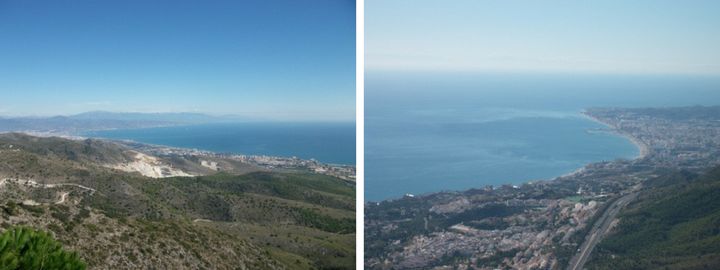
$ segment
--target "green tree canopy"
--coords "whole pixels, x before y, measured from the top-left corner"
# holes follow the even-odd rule
[[[41,270],[46,269],[59,269],[68,270],[85,269],[86,265],[78,256],[75,252],[70,252],[63,250],[61,245],[46,232],[38,231],[25,227],[13,227],[4,232],[0,237],[0,270],[35,269]]]

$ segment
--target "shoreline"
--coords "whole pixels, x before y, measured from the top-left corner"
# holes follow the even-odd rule
[[[240,149],[228,149],[224,147],[221,149],[212,149],[217,148],[205,142],[210,142],[212,138],[206,138],[195,141],[200,143],[190,143],[193,145],[188,145],[168,144],[168,140],[162,140],[162,142],[153,142],[141,141],[133,136],[112,136],[112,134],[105,134],[93,132],[85,132],[78,135],[86,138],[121,141],[169,148],[197,150],[204,152],[211,152],[215,154],[226,154],[253,157],[268,157],[279,158],[296,159],[308,161],[315,161],[319,163],[337,166],[350,166],[355,167],[358,162],[354,160],[355,154],[348,156],[342,154],[338,155],[333,154],[332,156],[320,159],[316,156],[323,156],[323,151],[318,151],[319,147],[303,149],[300,151],[290,151],[284,150],[290,148],[277,149],[274,151],[268,151],[267,147],[252,147],[258,145],[273,145],[277,142],[266,142],[262,141],[257,144],[248,145],[251,149],[238,150]],[[111,131],[124,131],[133,129],[117,129],[113,130],[104,130],[99,132]],[[280,138],[284,141],[289,141],[294,138]],[[194,127],[198,125],[189,125],[186,127]],[[353,143],[353,150],[356,150]],[[345,153],[343,152],[334,152],[337,153]],[[154,127],[148,129],[156,129]],[[134,130],[142,130],[143,128]]]
[[[649,146],[643,142],[639,139],[625,132],[620,131],[618,128],[608,123],[604,122],[597,118],[587,113],[588,111],[584,110],[580,112],[580,116],[584,118],[607,127],[611,133],[624,138],[631,142],[638,150],[638,155],[631,160],[634,161],[640,160],[648,156],[649,152]],[[591,162],[575,170],[551,179],[550,181],[563,178],[570,177],[580,174],[586,171],[587,166],[595,162]]]
[[[620,130],[616,127],[597,118],[587,113],[587,111],[582,111],[580,114],[587,119],[600,124],[610,129],[611,132],[617,135],[625,138],[631,142],[638,149],[639,153],[633,160],[638,160],[646,157],[649,153],[649,146],[639,139],[627,133]]]
[[[168,145],[148,143],[127,139],[118,139],[98,137],[82,137],[80,138],[106,141],[123,144],[124,145],[138,145],[141,147],[146,147],[158,150],[164,150],[192,152],[198,155],[206,155],[230,157],[236,157],[238,156],[252,158],[269,158],[278,159],[295,160],[311,162],[316,162],[316,163],[330,166],[343,167],[355,167],[357,165],[325,162],[312,158],[303,158],[295,156],[282,156],[258,154],[248,154],[233,152],[222,152],[196,148],[188,147],[181,147]]]

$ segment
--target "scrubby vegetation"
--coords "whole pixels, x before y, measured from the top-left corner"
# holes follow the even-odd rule
[[[0,134],[0,179],[33,179],[38,185],[8,182],[0,190],[0,229],[23,224],[53,232],[60,243],[75,250],[90,268],[133,268],[145,266],[173,269],[233,269],[243,266],[251,269],[353,269],[355,260],[355,186],[337,178],[305,172],[256,172],[238,175],[225,173],[207,176],[154,179],[106,168],[101,164],[122,159],[124,154],[122,146],[94,140],[74,141],[57,138],[38,138],[20,134]],[[64,185],[43,188],[38,186],[57,183],[81,185],[88,188]],[[57,204],[63,193],[66,201]]]

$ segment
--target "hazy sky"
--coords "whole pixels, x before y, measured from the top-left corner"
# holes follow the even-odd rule
[[[585,1],[525,1],[503,0],[490,1],[472,0],[366,0],[366,66],[368,70],[413,70],[554,72],[672,74],[720,74],[720,1],[605,0]]]
[[[236,114],[288,120],[353,120],[355,115],[355,2],[343,0],[307,0],[180,1],[176,0],[156,1],[134,0],[112,1],[77,0],[51,1],[0,0],[0,115],[38,115],[69,114],[93,110],[160,112],[194,111],[215,114]]]

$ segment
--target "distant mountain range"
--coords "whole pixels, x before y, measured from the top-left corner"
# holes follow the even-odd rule
[[[82,131],[111,129],[138,128],[205,123],[226,122],[248,121],[249,119],[238,116],[227,115],[225,116],[215,116],[199,113],[142,113],[120,112],[93,111],[67,116],[37,117],[20,117],[6,118],[0,117],[0,132],[18,131],[66,134],[72,135]]]

